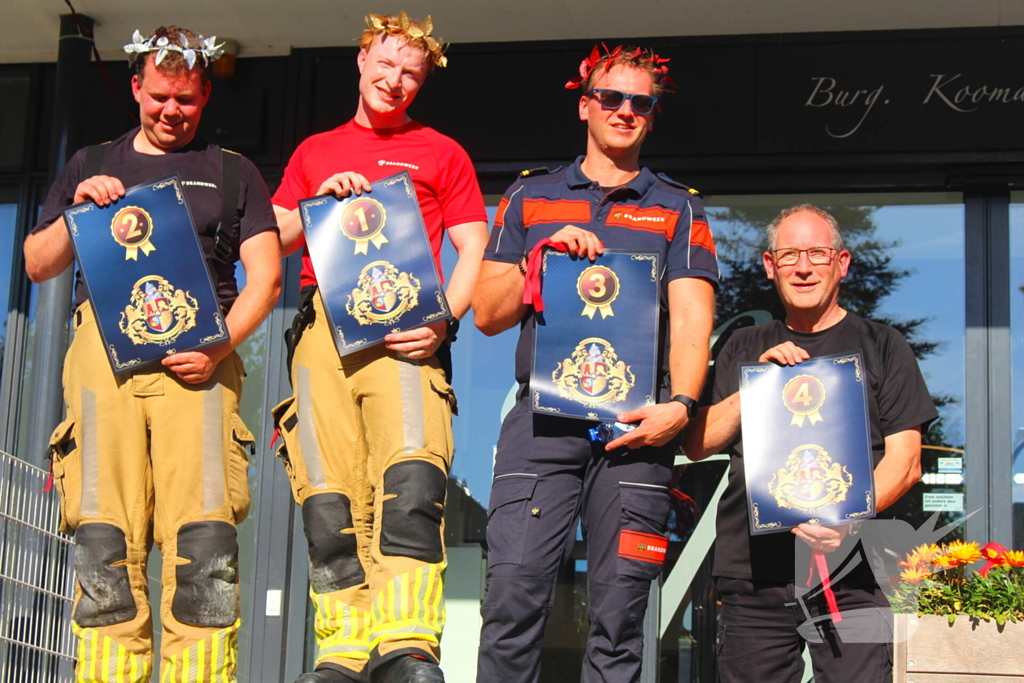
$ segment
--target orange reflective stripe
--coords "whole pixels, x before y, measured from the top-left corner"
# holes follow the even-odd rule
[[[535,224],[550,223],[589,223],[591,215],[591,206],[589,201],[583,200],[558,200],[536,199],[524,199],[522,203],[522,220],[524,228],[528,228]]]
[[[510,201],[507,198],[503,197],[500,201],[496,211],[494,223],[494,227],[497,228],[503,227],[504,216]]]
[[[709,251],[713,254],[717,254],[710,228],[706,221],[693,221],[691,226],[690,235],[690,244],[693,246],[699,246]]]

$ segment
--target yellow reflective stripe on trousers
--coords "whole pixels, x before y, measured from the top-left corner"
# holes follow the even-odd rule
[[[150,677],[150,666],[143,656],[130,653],[124,646],[93,628],[83,628],[72,622],[72,631],[78,639],[77,655],[78,659],[75,676],[75,683],[141,683],[148,682]]]
[[[334,599],[325,594],[317,594],[311,591],[310,596],[315,608],[315,629],[318,645],[317,664],[330,657],[364,660],[369,658],[369,613]]]
[[[445,619],[443,588],[443,575],[447,563],[425,565],[413,571],[395,577],[374,597],[372,605],[373,624],[370,633],[370,649],[376,648],[382,641],[412,640],[424,640],[438,644]]]
[[[237,651],[237,634],[240,624],[240,619],[230,627],[215,631],[207,638],[197,642],[163,662],[160,683],[236,683]]]

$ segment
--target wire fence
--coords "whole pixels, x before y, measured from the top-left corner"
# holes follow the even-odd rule
[[[0,451],[0,683],[73,683],[74,642],[69,623],[74,587],[73,562],[73,538],[59,532],[59,500],[55,490],[45,491],[48,478],[47,472]]]

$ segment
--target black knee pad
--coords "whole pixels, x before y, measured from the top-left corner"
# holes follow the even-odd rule
[[[381,526],[380,551],[384,555],[409,557],[430,563],[440,563],[443,558],[443,546],[441,531],[447,480],[445,473],[432,463],[414,460],[401,462],[391,466],[384,472],[384,499]]]
[[[217,521],[202,521],[183,525],[178,531],[177,556],[190,562],[176,567],[176,588],[171,607],[171,614],[180,622],[194,626],[224,628],[232,625],[239,616],[238,573],[238,547],[235,527],[227,522]]]
[[[80,627],[101,627],[130,621],[136,617],[138,610],[131,590],[127,566],[110,566],[127,560],[127,545],[125,533],[115,526],[103,523],[90,523],[79,526],[76,533],[75,563],[78,583],[81,589],[81,597],[76,607],[73,618]]]
[[[365,582],[365,573],[357,554],[357,541],[354,533],[341,533],[354,527],[350,499],[341,493],[324,493],[307,498],[302,507],[304,530],[309,547],[310,583],[314,593],[322,594],[344,589]]]

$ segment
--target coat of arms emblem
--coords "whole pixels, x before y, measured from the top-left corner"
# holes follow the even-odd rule
[[[362,325],[377,324],[395,324],[406,312],[418,305],[418,294],[421,287],[418,279],[409,273],[400,272],[394,265],[385,261],[376,261],[363,268],[357,281],[357,287],[351,291],[346,304],[346,311]]]
[[[805,513],[812,514],[823,507],[845,501],[847,492],[853,483],[853,475],[840,463],[836,463],[821,446],[811,444],[798,446],[789,456],[784,467],[772,475],[769,490],[780,508],[794,508]]]
[[[578,344],[570,357],[562,361],[552,374],[552,381],[559,389],[560,396],[581,402],[588,407],[603,403],[623,401],[635,383],[635,377],[626,363],[618,358],[614,349],[608,341],[593,336],[583,340]]]
[[[168,345],[172,343],[183,333],[195,327],[198,302],[190,293],[181,289],[177,289],[163,277],[156,275],[151,275],[139,279],[132,288],[130,302],[122,312],[119,324],[120,330],[135,344],[151,344]]]

